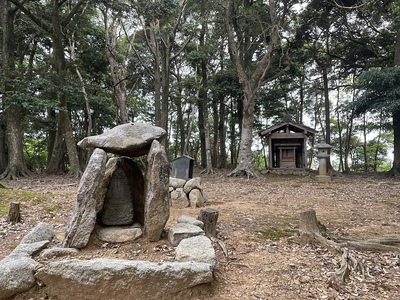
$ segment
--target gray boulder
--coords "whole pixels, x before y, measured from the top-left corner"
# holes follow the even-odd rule
[[[159,127],[153,126],[149,124],[137,123],[128,123],[117,126],[106,132],[99,135],[87,137],[80,141],[78,145],[83,148],[100,148],[107,152],[123,156],[136,157],[147,154],[154,139],[155,140],[162,140],[166,135],[166,131]]]
[[[17,257],[24,256],[29,257],[34,256],[42,251],[42,250],[46,248],[50,242],[50,241],[45,240],[47,241],[41,241],[28,244],[21,243],[14,249],[10,255],[11,256],[19,256]]]
[[[204,223],[201,221],[193,217],[185,215],[178,216],[177,223],[185,223],[195,225],[201,228],[202,230],[204,227]]]
[[[163,233],[165,225],[168,220],[170,212],[169,175],[169,162],[164,147],[157,141],[153,141],[151,148],[147,157],[148,167],[147,166],[145,185],[145,213],[144,236],[150,241],[158,241]]]
[[[204,205],[204,201],[202,193],[199,189],[195,188],[193,188],[190,192],[189,194],[190,206],[194,208],[199,207],[203,207]]]
[[[195,188],[201,190],[201,178],[199,177],[194,177],[196,178],[192,178],[187,181],[184,186],[184,192],[187,194],[189,194],[191,190]]]
[[[176,189],[177,188],[183,188],[186,182],[186,180],[178,178],[172,177],[170,177],[169,180],[169,185],[174,188]]]
[[[106,152],[101,149],[95,149],[91,157],[84,173],[80,181],[77,193],[77,204],[74,212],[66,231],[64,239],[62,243],[63,247],[82,248],[86,246],[89,240],[89,238],[95,226],[96,218],[98,211],[103,205],[105,190],[103,182],[105,176],[106,156]]]
[[[20,244],[12,251],[10,255],[0,261],[0,299],[6,299],[16,294],[24,292],[33,287],[35,283],[34,270],[38,264],[38,263],[30,257],[37,254],[51,242],[54,236],[54,232],[52,226],[46,223],[40,223],[35,227],[22,239]]]
[[[182,240],[187,238],[200,235],[204,235],[205,233],[201,228],[195,225],[184,223],[176,223],[171,226],[168,232],[168,239],[173,246],[177,246]]]
[[[122,299],[173,299],[174,294],[191,287],[201,284],[211,282],[213,278],[210,264],[204,263],[172,262],[159,263],[153,262],[122,260],[100,259],[94,259],[92,260],[67,260],[52,262],[44,267],[39,269],[36,276],[40,280],[47,286],[46,290],[49,295],[61,300],[79,299],[86,300],[109,299],[107,300]]]
[[[50,224],[43,222],[42,222],[37,225],[26,235],[25,235],[21,241],[21,244],[27,244],[44,241],[52,241],[55,235],[53,228]]]
[[[10,297],[16,294],[24,292],[28,290],[35,285],[34,268],[38,265],[36,261],[29,257],[13,255],[14,256],[9,256],[0,261],[0,299],[5,299]]]
[[[175,252],[177,253],[175,257],[176,261],[187,262],[193,261],[194,262],[201,262],[210,264],[215,268],[217,261],[215,251],[209,238],[205,236],[196,236],[182,240],[176,248]]]
[[[189,199],[188,199],[186,194],[183,190],[183,188],[177,188],[170,193],[171,201],[171,205],[175,208],[187,208],[189,205]]]
[[[78,249],[74,248],[69,248],[53,247],[55,248],[45,249],[40,253],[39,257],[42,258],[48,259],[62,257],[69,256],[69,257],[78,255],[80,252]]]

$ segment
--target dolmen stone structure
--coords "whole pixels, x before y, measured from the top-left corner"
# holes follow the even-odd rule
[[[79,185],[77,195],[77,206],[67,229],[63,243],[64,247],[82,248],[86,246],[97,223],[104,226],[130,226],[135,224],[134,228],[142,227],[145,238],[151,241],[158,241],[163,233],[164,227],[169,217],[169,165],[165,149],[159,142],[165,137],[166,133],[162,128],[140,123],[127,123],[116,127],[101,135],[87,137],[77,144],[82,147],[94,149]],[[138,163],[131,158],[147,155],[147,167],[143,175]],[[107,153],[123,156],[110,158],[107,162]],[[135,237],[140,236],[136,230]]]
[[[88,244],[91,234],[97,233],[99,239],[106,240],[110,238],[115,242],[124,242],[141,237],[151,242],[160,240],[169,217],[170,202],[169,183],[169,165],[165,151],[160,142],[166,134],[163,129],[145,124],[131,123],[118,126],[103,134],[86,138],[78,143],[81,147],[94,149],[78,187],[76,207],[66,230],[61,247],[47,248],[55,235],[51,225],[42,222],[21,240],[21,244],[8,256],[0,261],[0,300],[9,298],[32,289],[44,289],[47,296],[61,300],[84,299],[190,299],[192,294],[191,288],[212,282],[214,270],[217,264],[215,253],[211,240],[205,236],[203,222],[188,216],[181,216],[176,223],[169,228],[168,240],[175,248],[175,261],[151,262],[147,261],[100,258],[85,260],[74,258]],[[147,165],[144,172],[132,158],[144,155],[147,159]],[[119,156],[107,159],[107,152]]]

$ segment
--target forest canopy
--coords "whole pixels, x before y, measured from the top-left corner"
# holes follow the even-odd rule
[[[268,168],[266,141],[259,138],[258,132],[281,122],[289,114],[295,122],[314,128],[318,132],[308,143],[311,164],[315,144],[325,142],[332,145],[332,167],[338,172],[388,172],[397,176],[400,172],[400,1],[338,0],[218,0],[214,1],[176,0],[129,1],[55,0],[0,0],[1,9],[0,178],[15,178],[35,172],[81,176],[90,154],[76,145],[83,137],[99,134],[119,124],[130,122],[144,122],[165,128],[168,137],[164,143],[170,159],[186,154],[195,159],[195,165],[211,173],[216,167],[232,170],[231,175],[255,175],[255,170]]]

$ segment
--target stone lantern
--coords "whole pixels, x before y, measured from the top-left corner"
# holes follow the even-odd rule
[[[319,160],[319,175],[316,176],[317,180],[323,182],[331,181],[331,177],[328,174],[327,169],[328,163],[327,165],[328,160],[330,157],[330,149],[333,147],[330,145],[325,143],[321,143],[316,145],[317,153],[317,157]]]

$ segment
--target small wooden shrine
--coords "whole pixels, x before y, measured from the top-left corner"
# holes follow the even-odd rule
[[[261,137],[268,138],[269,152],[269,169],[307,169],[307,144],[308,138],[316,133],[314,129],[298,123],[293,122],[290,117],[286,117],[283,122],[279,124],[258,132]]]

